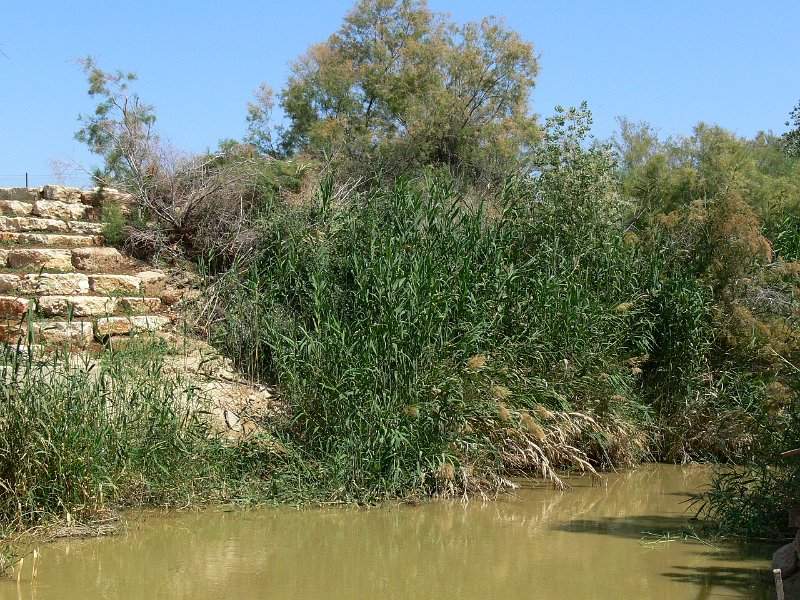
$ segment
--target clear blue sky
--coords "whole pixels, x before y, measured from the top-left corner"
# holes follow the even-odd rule
[[[84,79],[74,59],[93,54],[102,68],[135,71],[139,77],[137,88],[143,100],[156,105],[159,131],[181,150],[202,151],[224,138],[239,138],[244,132],[245,106],[260,81],[280,90],[288,74],[287,63],[336,30],[353,3],[348,0],[307,1],[205,0],[70,1],[8,0],[2,2],[0,41],[0,117],[0,186],[24,185],[24,172],[32,173],[32,186],[55,180],[50,163],[55,159],[69,159],[90,168],[98,162],[73,138],[79,113],[93,110]],[[665,134],[688,134],[698,120],[717,123],[747,137],[761,130],[784,131],[789,112],[800,99],[800,3],[796,0],[595,1],[479,0],[430,0],[430,7],[463,23],[490,14],[500,15],[534,45],[541,56],[541,71],[532,98],[533,110],[547,117],[556,105],[576,105],[585,99],[594,113],[595,135],[606,138],[614,132],[616,115],[650,122]],[[69,173],[66,183],[81,183],[86,180]]]

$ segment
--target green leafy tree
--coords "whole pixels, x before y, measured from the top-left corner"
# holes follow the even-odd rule
[[[273,139],[272,113],[274,106],[274,91],[265,83],[261,83],[254,95],[254,100],[248,103],[246,120],[247,124],[247,132],[243,141],[261,154],[267,156],[275,156],[278,152]]]
[[[790,120],[784,124],[791,127],[793,128],[783,136],[785,152],[789,155],[796,157],[800,156],[800,103],[790,112]]]
[[[142,102],[137,94],[131,90],[130,84],[137,79],[135,74],[121,71],[109,72],[99,69],[93,58],[89,57],[80,61],[89,85],[88,92],[91,97],[100,99],[93,114],[83,114],[78,117],[82,127],[76,134],[76,139],[87,144],[91,151],[103,158],[105,165],[94,174],[100,183],[118,182],[142,183],[155,168],[158,139],[153,129],[156,118],[153,106]]]
[[[539,65],[532,46],[494,17],[460,26],[429,10],[424,0],[361,0],[345,18],[342,27],[322,43],[315,45],[293,63],[290,78],[279,99],[290,123],[282,139],[285,151],[337,157],[351,165],[366,164],[394,174],[417,166],[444,165],[473,178],[499,171],[525,157],[539,133],[534,115],[529,112],[529,97]]]

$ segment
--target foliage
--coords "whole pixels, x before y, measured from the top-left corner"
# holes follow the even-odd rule
[[[223,500],[240,495],[259,494],[260,475],[268,459],[266,450],[253,439],[238,445],[229,443],[210,426],[201,409],[204,401],[191,382],[164,368],[164,349],[157,344],[132,340],[128,347],[94,364],[88,357],[81,361],[61,349],[36,357],[9,346],[0,347],[0,364],[5,382],[0,388],[0,532],[7,533],[67,517],[79,522],[92,519],[104,511],[128,505],[200,502],[213,498]]]
[[[274,156],[279,153],[273,139],[272,113],[274,106],[274,92],[267,84],[261,83],[254,96],[254,100],[248,103],[246,120],[247,124],[247,133],[244,139],[245,143],[253,147],[256,151],[265,156]]]
[[[83,125],[76,135],[77,140],[87,144],[93,152],[103,157],[104,167],[95,174],[100,183],[143,180],[156,165],[154,161],[155,146],[159,140],[152,129],[156,119],[153,106],[142,102],[137,94],[131,90],[130,84],[137,80],[135,74],[121,71],[109,72],[101,70],[91,56],[80,61],[89,85],[88,92],[91,97],[100,97],[93,115],[79,115],[79,122]]]
[[[100,97],[94,116],[81,116],[83,127],[76,136],[104,159],[104,166],[95,176],[102,185],[112,184],[133,195],[136,218],[124,225],[110,212],[107,216],[114,217],[109,233],[119,242],[124,238],[124,247],[131,254],[148,260],[210,257],[221,264],[228,264],[236,254],[250,252],[254,243],[253,232],[248,229],[245,217],[252,211],[264,188],[262,174],[276,172],[272,158],[259,155],[252,146],[235,143],[224,146],[216,153],[197,156],[184,154],[161,142],[153,129],[155,118],[153,106],[142,103],[130,86],[136,78],[133,74],[111,73],[101,70],[90,57],[83,62],[88,79],[90,95]],[[258,136],[256,123],[268,117],[254,106],[250,113],[254,144],[268,144],[270,140]],[[263,102],[268,102],[268,90],[263,90]]]
[[[800,156],[800,102],[798,105],[794,107],[790,114],[790,120],[784,124],[793,128],[783,135],[784,150],[789,156],[796,157]]]
[[[651,263],[625,247],[619,227],[609,218],[587,221],[561,209],[559,199],[568,197],[588,215],[614,202],[603,182],[610,166],[607,153],[564,143],[574,132],[567,117],[551,121],[550,149],[540,155],[541,180],[507,182],[501,204],[491,204],[456,193],[450,180],[435,177],[422,181],[399,180],[396,185],[331,203],[332,180],[324,180],[315,203],[298,206],[278,205],[261,222],[264,245],[258,259],[228,273],[211,292],[227,301],[214,326],[218,342],[250,376],[279,381],[290,420],[273,424],[277,436],[289,436],[320,475],[318,484],[335,497],[364,500],[399,495],[496,489],[507,472],[539,473],[559,481],[555,467],[629,466],[646,451],[647,408],[637,402],[637,358],[649,351],[649,325],[639,306],[649,281]]]
[[[657,315],[654,350],[644,368],[645,396],[658,415],[663,457],[676,461],[710,457],[737,461],[738,466],[716,470],[711,489],[701,497],[704,516],[724,534],[751,535],[778,535],[791,497],[798,496],[797,470],[790,463],[775,464],[782,445],[792,443],[791,423],[796,421],[796,365],[800,354],[798,289],[796,240],[800,163],[782,152],[782,141],[771,134],[760,134],[751,140],[740,139],[719,127],[699,124],[691,137],[660,140],[650,126],[623,122],[621,136],[622,187],[632,206],[627,215],[638,242],[664,258],[662,281],[653,299]]]
[[[528,99],[539,67],[532,46],[494,17],[460,26],[429,10],[423,0],[361,0],[345,18],[342,27],[326,41],[311,47],[308,52],[293,63],[289,81],[281,96],[281,105],[290,122],[282,141],[285,151],[332,157],[353,171],[383,171],[393,177],[425,165],[447,165],[472,180],[497,177],[523,158],[538,135],[535,118],[529,114]]]
[[[765,402],[768,412],[782,414],[776,427],[775,419],[760,418],[753,428],[756,433],[752,459],[740,466],[717,468],[710,487],[695,499],[706,520],[718,531],[723,534],[750,537],[789,538],[795,535],[787,529],[787,512],[789,508],[797,508],[798,491],[800,487],[800,462],[797,457],[779,458],[782,452],[800,447],[800,405],[796,397],[797,381],[795,376],[791,388],[776,381],[768,387]]]

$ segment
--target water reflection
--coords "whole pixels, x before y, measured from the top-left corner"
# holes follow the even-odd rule
[[[683,492],[695,490],[706,478],[703,469],[656,466],[610,476],[598,486],[589,478],[574,478],[572,490],[561,492],[528,483],[515,493],[492,502],[434,502],[420,506],[397,506],[368,509],[263,510],[145,516],[131,523],[127,534],[112,539],[71,542],[46,547],[37,584],[23,583],[19,590],[23,598],[143,598],[398,599],[455,598],[459,599],[606,598],[687,598],[760,598],[764,588],[756,588],[749,575],[769,565],[762,557],[750,558],[736,547],[714,548],[696,542],[679,540],[659,545],[645,544],[649,534],[681,531],[687,527]],[[13,582],[0,582],[0,598],[18,598],[18,591]]]

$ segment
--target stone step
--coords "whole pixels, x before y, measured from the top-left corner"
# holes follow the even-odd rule
[[[100,246],[67,249],[63,248],[26,248],[0,247],[0,268],[6,267],[17,270],[23,269],[37,271],[42,269],[57,271],[71,271],[78,270],[94,273],[104,273],[135,272],[142,268],[134,261],[124,257],[115,248]],[[154,272],[160,277],[164,277],[163,273]]]
[[[165,273],[156,271],[142,271],[136,275],[114,274],[89,274],[78,272],[54,273],[0,273],[0,294],[12,292],[23,294],[55,295],[82,294],[93,292],[97,295],[145,295],[156,296],[164,292]]]
[[[2,216],[0,219],[0,232],[43,232],[66,233],[70,232],[68,222],[60,219],[49,219],[34,217],[10,216]]]
[[[91,291],[98,293],[112,294],[126,292],[138,293],[142,288],[142,281],[140,277],[129,275],[96,274],[88,276],[88,284]]]
[[[0,200],[0,215],[7,217],[26,217],[31,215],[33,211],[33,203],[15,200]]]
[[[65,317],[69,316],[82,317],[112,316],[118,311],[131,314],[141,314],[159,311],[163,307],[160,298],[150,297],[122,297],[87,295],[55,295],[42,295],[37,298],[36,303],[42,314],[48,317],[61,316]]]
[[[0,296],[0,318],[7,319],[22,319],[29,310],[31,300],[14,296]]]
[[[105,227],[103,223],[92,221],[73,221],[58,219],[51,219],[35,217],[15,216],[0,216],[0,232],[40,232],[63,233],[72,233],[88,235],[101,235]]]
[[[30,324],[29,329],[32,334],[34,342],[46,341],[60,343],[66,343],[77,346],[82,348],[89,344],[94,338],[94,327],[92,321],[38,321]]]
[[[74,220],[97,219],[100,213],[99,209],[87,204],[80,202],[75,203],[56,200],[47,200],[38,198],[30,202],[10,199],[0,200],[0,214],[7,217],[34,217],[65,220]]]
[[[76,203],[72,203],[53,200],[38,200],[33,204],[32,213],[34,216],[46,218],[68,220],[85,220],[85,219],[99,216],[97,210],[90,206],[80,202]]]
[[[103,236],[63,234],[41,233],[0,232],[0,243],[18,245],[33,245],[37,246],[69,248],[93,246],[99,246],[103,244]]]
[[[116,310],[118,301],[116,297],[99,296],[56,295],[40,296],[37,300],[38,307],[42,314],[47,317],[59,316],[64,317],[82,317],[105,316],[113,315]]]
[[[105,223],[94,221],[83,221],[73,220],[68,222],[68,230],[72,233],[91,235],[102,235],[105,229]]]
[[[22,294],[57,295],[84,294],[90,291],[89,277],[82,273],[43,273],[18,275],[5,273],[0,275],[0,292],[7,292],[14,291]]]
[[[31,203],[40,198],[40,193],[38,188],[0,188],[0,200],[18,201],[29,202]]]
[[[85,348],[95,340],[101,341],[116,340],[133,335],[163,331],[173,321],[169,317],[154,315],[142,315],[138,316],[121,316],[102,318],[96,320],[76,319],[69,320],[45,319],[29,323],[18,322],[8,325],[0,324],[0,343],[14,344],[21,340],[26,344],[32,341],[37,344],[45,342],[61,344],[65,343],[80,348]]]
[[[139,314],[155,312],[159,311],[162,307],[162,303],[161,298],[151,297],[120,296],[117,305],[119,309],[128,313],[135,313]]]
[[[0,249],[0,264],[13,269],[27,269],[36,270],[43,269],[63,271],[73,271],[73,253],[67,249],[15,248],[17,249]]]
[[[161,331],[172,322],[170,318],[165,316],[147,315],[139,316],[109,317],[97,319],[95,323],[95,336],[99,339],[113,336],[126,335],[140,331]]]
[[[108,247],[87,247],[73,249],[71,253],[71,262],[73,267],[78,270],[94,273],[128,271],[136,269],[135,262],[122,256],[120,252],[114,248]]]

